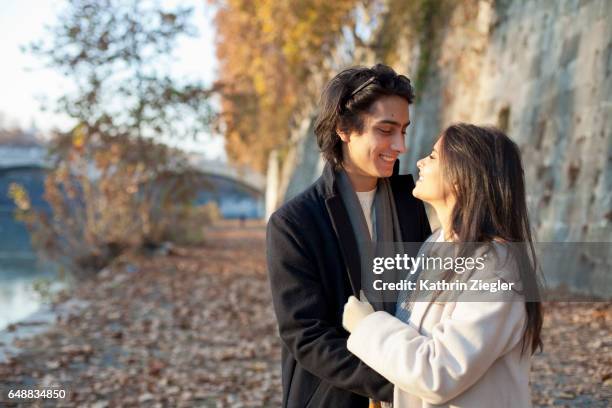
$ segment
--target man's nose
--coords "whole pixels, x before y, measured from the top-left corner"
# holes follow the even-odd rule
[[[406,152],[407,148],[405,144],[405,137],[403,133],[398,134],[400,135],[395,135],[394,138],[391,148],[399,153],[397,154],[402,154]]]

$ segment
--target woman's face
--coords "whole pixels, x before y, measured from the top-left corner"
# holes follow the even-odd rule
[[[419,176],[412,194],[417,198],[432,205],[441,204],[447,205],[452,193],[450,188],[443,178],[442,173],[442,167],[440,161],[440,155],[442,138],[439,138],[430,154],[417,162],[417,166],[419,170]]]

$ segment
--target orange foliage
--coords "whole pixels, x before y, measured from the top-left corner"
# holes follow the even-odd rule
[[[251,165],[260,170],[264,170],[269,151],[281,145],[288,139],[294,114],[304,99],[310,100],[315,96],[308,88],[308,83],[314,72],[320,72],[324,62],[333,52],[343,26],[351,27],[354,23],[354,11],[357,5],[367,2],[356,0],[337,0],[332,2],[323,0],[208,0],[219,8],[215,20],[217,27],[217,54],[220,65],[219,87],[222,93],[220,127],[226,138],[228,155],[234,160]]]

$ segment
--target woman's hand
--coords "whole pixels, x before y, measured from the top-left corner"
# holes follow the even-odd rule
[[[350,296],[347,302],[344,307],[342,322],[343,327],[349,332],[351,333],[363,318],[374,312],[373,308],[368,302],[364,302],[360,301],[354,296]]]

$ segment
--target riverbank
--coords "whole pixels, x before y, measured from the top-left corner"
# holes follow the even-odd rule
[[[81,311],[62,316],[46,333],[17,343],[22,353],[0,366],[0,382],[4,388],[55,386],[68,392],[67,398],[59,402],[47,401],[49,406],[84,407],[144,406],[201,407],[279,407],[281,398],[280,347],[267,281],[265,262],[265,228],[260,222],[222,222],[208,230],[206,244],[202,246],[174,248],[166,256],[140,256],[103,273],[95,279],[78,286],[78,299],[88,304]],[[612,338],[610,332],[612,305],[605,303],[579,304],[547,304],[544,334],[545,351],[534,358],[532,378],[535,406],[608,406],[603,398],[609,398],[612,373]]]
[[[280,352],[265,270],[265,230],[261,223],[248,222],[242,229],[238,223],[220,223],[208,231],[206,245],[201,247],[177,248],[166,256],[132,258],[126,266],[108,270],[96,279],[79,286],[78,298],[90,304],[88,308],[59,320],[54,327],[40,336],[19,342],[21,354],[6,364],[0,364],[0,384],[15,389],[28,384],[55,385],[67,391],[68,396],[59,406],[157,406],[236,406],[241,401],[249,401],[251,406],[280,406]],[[57,403],[49,401],[49,407]]]
[[[52,329],[57,321],[79,313],[88,304],[74,297],[62,302],[52,305],[44,304],[37,310],[18,322],[9,324],[6,328],[0,331],[0,364],[7,363],[12,359],[18,356],[23,350],[17,345],[26,340],[42,334]]]

